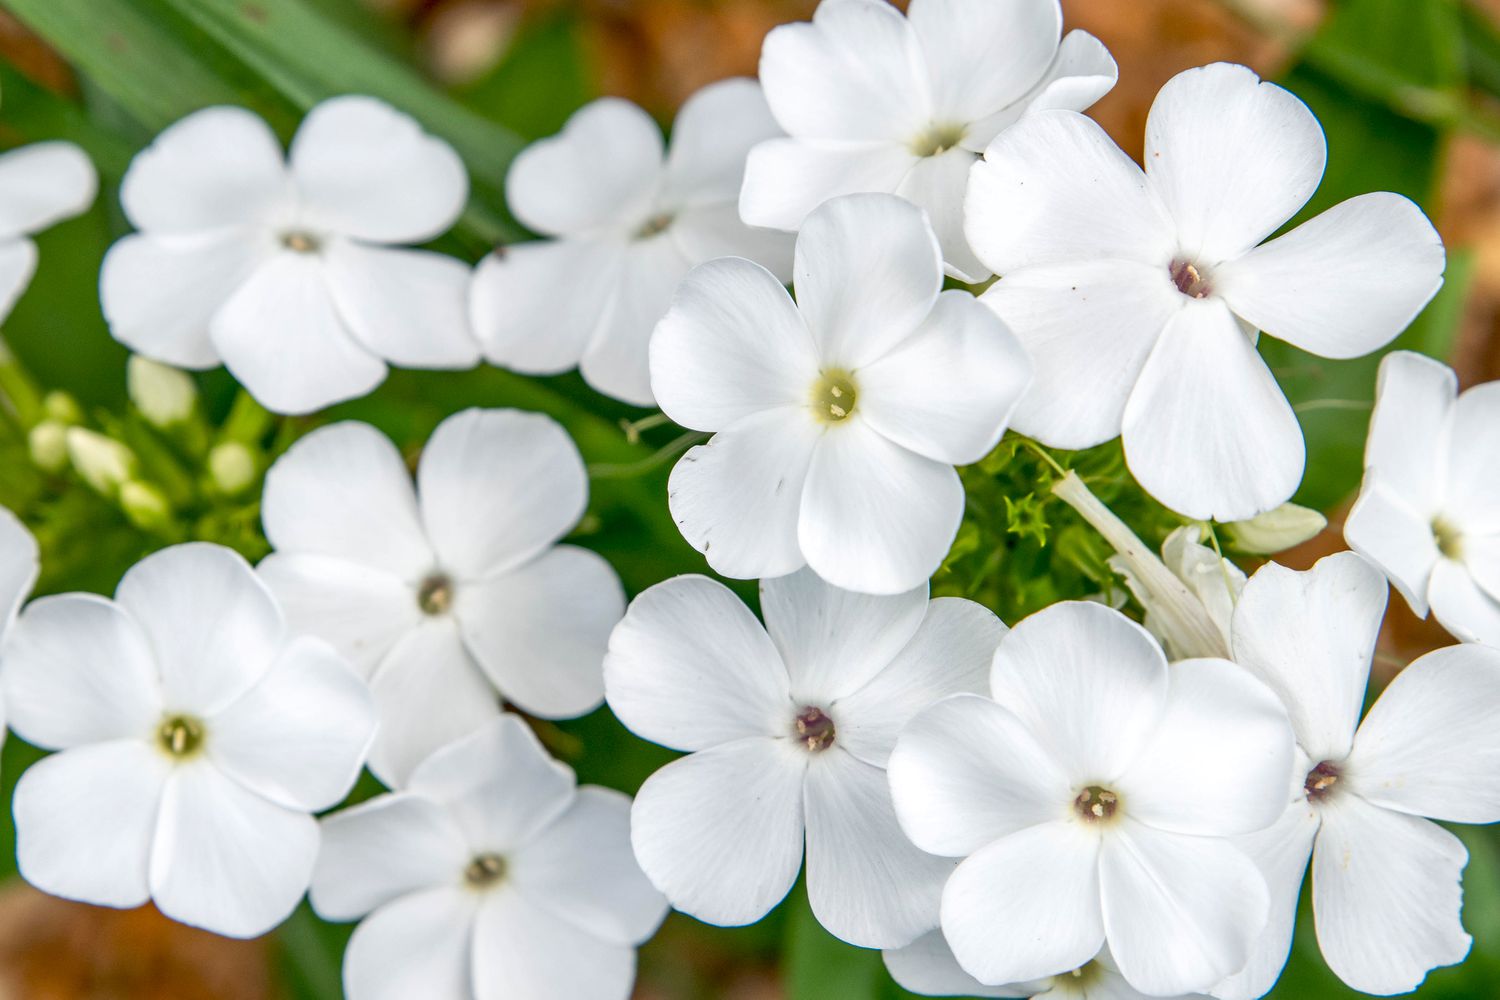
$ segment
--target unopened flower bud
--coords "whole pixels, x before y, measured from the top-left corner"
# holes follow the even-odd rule
[[[52,420],[45,420],[32,428],[28,435],[28,447],[33,462],[41,469],[50,473],[60,472],[67,466],[69,459],[67,443],[67,426]]]
[[[80,427],[71,427],[66,430],[67,453],[75,469],[88,484],[101,493],[111,496],[126,482],[134,476],[136,461],[134,454],[123,444],[102,434]]]
[[[208,470],[215,487],[226,495],[231,496],[241,493],[254,483],[257,472],[257,460],[248,447],[239,442],[229,441],[215,446],[210,452],[208,458]]]
[[[135,355],[130,358],[127,368],[127,387],[132,402],[151,425],[164,429],[186,421],[193,412],[197,397],[197,389],[191,377],[181,370]]]
[[[120,506],[132,524],[145,531],[157,531],[169,525],[172,519],[171,507],[165,495],[156,486],[137,480],[131,480],[120,485]]]
[[[1249,520],[1226,524],[1225,529],[1232,546],[1242,552],[1266,555],[1275,554],[1300,544],[1315,536],[1326,527],[1327,520],[1319,511],[1286,502],[1279,507]]]
[[[77,401],[71,394],[61,391],[51,391],[43,399],[43,410],[45,418],[66,425],[73,425],[83,422],[83,412]]]

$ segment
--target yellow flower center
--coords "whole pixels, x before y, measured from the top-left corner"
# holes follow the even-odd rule
[[[186,715],[173,715],[164,719],[157,731],[158,743],[162,750],[173,758],[184,759],[192,756],[200,750],[203,744],[205,735],[205,727],[199,719]]]
[[[856,404],[857,392],[852,374],[840,369],[831,369],[823,372],[813,388],[811,402],[815,415],[821,420],[832,423],[844,421],[852,414]]]

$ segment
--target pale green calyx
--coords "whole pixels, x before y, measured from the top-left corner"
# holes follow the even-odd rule
[[[1224,526],[1229,542],[1235,549],[1248,554],[1271,555],[1299,545],[1320,533],[1327,525],[1327,519],[1318,511],[1291,503],[1286,503],[1252,519],[1230,523]]]

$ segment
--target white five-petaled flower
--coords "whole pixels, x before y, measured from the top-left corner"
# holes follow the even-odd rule
[[[120,188],[124,213],[139,231],[116,242],[104,259],[100,285],[103,310],[114,337],[142,355],[180,367],[203,370],[222,363],[266,408],[283,413],[304,413],[369,392],[385,378],[388,363],[415,368],[467,368],[480,359],[465,311],[470,267],[448,256],[399,246],[428,241],[451,227],[463,208],[469,187],[463,164],[449,145],[424,133],[414,120],[371,97],[347,96],[326,100],[307,113],[286,155],[265,121],[243,108],[215,107],[196,112],[163,131],[132,163]]]
[[[902,827],[918,848],[962,860],[943,889],[941,929],[962,968],[983,984],[1017,983],[1069,972],[1094,959],[1106,944],[1124,977],[1140,992],[1170,996],[1205,989],[1243,967],[1267,917],[1267,886],[1257,867],[1229,838],[1266,828],[1283,813],[1294,747],[1286,714],[1270,690],[1229,661],[1204,658],[1169,665],[1159,646],[1144,629],[1104,605],[1068,601],[1036,613],[1015,626],[1001,641],[990,676],[991,698],[963,694],[940,701],[910,720],[888,763],[893,802]]]
[[[97,173],[87,155],[73,143],[55,141],[32,144],[0,154],[0,320],[8,315],[36,271],[37,248],[28,235],[83,212],[93,203],[98,187]]]
[[[912,0],[906,17],[884,0],[822,0],[811,23],[785,24],[769,33],[763,47],[759,73],[773,114],[790,137],[769,139],[750,151],[739,208],[745,221],[795,231],[810,212],[829,197],[858,192],[889,192],[908,198],[929,212],[950,274],[966,281],[984,281],[991,273],[970,248],[964,234],[964,200],[969,170],[994,137],[1028,112],[1052,107],[1084,111],[1113,87],[1118,73],[1114,61],[1097,38],[1078,30],[1063,37],[1060,0]]]
[[[1365,456],[1365,476],[1361,492],[1344,525],[1347,544],[1380,567],[1416,613],[1425,616],[1429,609],[1450,633],[1461,639],[1500,646],[1500,382],[1485,383],[1458,394],[1455,372],[1443,364],[1412,352],[1394,352],[1382,360],[1373,415]]]
[[[516,157],[507,178],[507,199],[518,220],[550,239],[510,245],[486,258],[477,270],[471,293],[472,322],[490,362],[528,374],[551,374],[577,367],[590,386],[614,398],[644,406],[654,402],[646,354],[651,332],[668,307],[677,284],[693,266],[726,255],[752,259],[787,280],[792,239],[784,233],[747,226],[740,220],[737,203],[748,148],[778,133],[758,84],[737,78],[709,86],[688,99],[677,116],[669,151],[664,151],[661,130],[644,110],[622,99],[601,98],[572,115],[561,134],[533,144]]]
[[[324,920],[362,919],[344,955],[344,985],[349,1000],[625,1000],[630,994],[635,968],[635,947],[651,936],[667,911],[666,900],[648,883],[630,852],[630,798],[616,791],[592,786],[577,788],[572,770],[552,760],[519,718],[508,714],[432,754],[413,771],[407,787],[324,819],[323,844],[311,889],[311,903]]]
[[[431,751],[481,726],[499,713],[501,696],[529,713],[549,718],[576,717],[598,706],[603,698],[602,662],[610,631],[624,611],[624,594],[615,572],[601,556],[580,547],[556,544],[580,519],[587,505],[587,475],[580,455],[565,431],[547,416],[511,410],[471,410],[447,418],[426,442],[414,484],[395,445],[370,425],[349,422],[318,429],[297,442],[267,473],[261,514],[273,550],[259,570],[282,601],[294,630],[323,637],[342,650],[369,681],[383,721],[369,763],[375,774],[394,787]]]
[[[808,893],[813,912],[827,929],[844,940],[866,947],[902,947],[936,925],[939,889],[955,863],[919,852],[903,835],[892,811],[884,766],[903,722],[936,698],[980,688],[1004,626],[987,608],[952,597],[929,602],[926,584],[898,596],[876,597],[840,591],[806,570],[760,584],[765,628],[726,587],[701,576],[677,577],[639,595],[612,636],[605,669],[609,706],[628,727],[644,738],[690,753],[649,777],[636,796],[631,839],[644,871],[677,908],[711,924],[736,925],[757,921],[785,896],[797,878],[806,845]]]
[[[1289,805],[1278,824],[1241,842],[1262,867],[1272,890],[1271,920],[1248,967],[1212,992],[1232,1000],[1259,997],[1270,989],[1287,958],[1301,885],[1311,857],[1313,907],[1320,949],[1332,970],[1361,992],[1385,995],[1412,991],[1432,968],[1461,961],[1471,944],[1460,923],[1461,875],[1468,854],[1459,839],[1426,818],[1465,823],[1500,822],[1500,732],[1495,725],[1495,705],[1500,704],[1500,650],[1473,644],[1443,648],[1419,658],[1397,675],[1360,723],[1360,713],[1388,592],[1380,572],[1355,553],[1339,553],[1300,573],[1269,563],[1249,580],[1236,607],[1232,627],[1235,660],[1277,692],[1289,712],[1299,746]]]
[[[1015,428],[1057,448],[1083,449],[1122,435],[1127,464],[1140,484],[1170,508],[1195,519],[1241,520],[1274,508],[1290,497],[1302,478],[1306,450],[1296,415],[1255,347],[1258,329],[1321,357],[1362,356],[1390,342],[1440,288],[1445,258],[1440,237],[1412,201],[1389,192],[1363,195],[1343,202],[1279,238],[1261,243],[1304,205],[1321,180],[1327,153],[1320,125],[1300,100],[1241,66],[1217,64],[1180,73],[1160,91],[1148,117],[1144,174],[1091,120],[1067,110],[1033,113],[1000,135],[970,177],[966,231],[975,250],[1002,278],[982,297],[1018,334],[1036,361],[1037,379],[1015,414]]]
[[[962,518],[964,491],[953,465],[977,462],[996,444],[1030,377],[1030,361],[1003,323],[964,291],[943,292],[939,248],[923,210],[891,194],[858,194],[830,200],[809,216],[795,243],[796,303],[771,273],[747,260],[725,259],[704,264],[688,275],[650,344],[652,382],[662,410],[681,425],[717,434],[679,460],[670,477],[669,506],[686,539],[724,576],[769,579],[808,565],[835,586],[871,593],[898,594],[927,581],[946,555]]]
[[[377,721],[366,686],[335,650],[315,638],[290,639],[275,599],[240,556],[219,546],[193,542],[154,553],[125,573],[113,600],[84,593],[36,599],[20,616],[7,640],[1,679],[15,732],[35,745],[60,751],[30,767],[19,780],[14,799],[19,872],[32,884],[53,895],[112,907],[136,907],[150,900],[168,917],[225,935],[248,938],[268,931],[288,915],[308,888],[318,850],[319,832],[311,813],[329,808],[345,797],[360,769]]]

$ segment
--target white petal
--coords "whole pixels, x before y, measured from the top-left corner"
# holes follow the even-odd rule
[[[1173,217],[1180,241],[1179,251],[1189,260],[1212,266],[1246,252],[1292,217],[1316,190],[1326,163],[1326,147],[1321,127],[1307,106],[1287,90],[1262,81],[1248,68],[1224,62],[1180,72],[1157,95],[1148,118],[1145,163],[1150,184]]]
[[[1452,634],[1464,642],[1479,642],[1500,647],[1500,602],[1481,589],[1462,565],[1451,560],[1444,559],[1438,561],[1433,570],[1428,596],[1434,616]]]
[[[434,802],[411,793],[387,794],[329,816],[321,822],[321,845],[310,891],[311,904],[322,919],[335,921],[357,919],[407,894],[454,881],[472,858],[459,832]]]
[[[312,256],[287,251],[266,261],[241,285],[214,316],[210,328],[211,342],[232,374],[267,408],[274,412],[299,415],[367,394],[384,379],[387,366],[353,339],[333,301],[322,262]]]
[[[769,411],[738,421],[703,444],[692,448],[674,466],[668,482],[668,506],[686,542],[706,556],[711,567],[724,576],[743,579],[780,576],[800,568],[805,562],[798,540],[798,518],[814,449],[823,433],[802,405]]]
[[[959,865],[944,889],[941,906],[943,932],[962,968],[981,982],[1009,983],[1051,975],[1059,970],[1078,968],[1093,958],[1106,940],[1100,907],[1099,837],[1078,823],[1056,821],[1028,827],[985,847]]]
[[[673,123],[663,194],[666,200],[677,207],[735,201],[739,196],[748,152],[759,142],[782,134],[771,112],[758,81],[745,78],[731,78],[707,85],[684,101]]]
[[[371,246],[348,240],[332,240],[323,252],[327,277],[335,305],[354,338],[372,353],[398,366],[427,369],[470,368],[479,361],[479,347],[469,328],[467,305],[471,270],[462,260],[427,251]]]
[[[0,320],[8,315],[20,296],[24,293],[36,271],[38,252],[36,246],[31,240],[23,238],[14,238],[0,241]]]
[[[318,825],[307,813],[281,807],[236,783],[205,761],[175,768],[166,784],[151,855],[150,880],[152,898],[162,913],[173,919],[229,937],[246,938],[264,934],[288,917],[309,886],[319,844]]]
[[[550,235],[575,235],[607,226],[627,225],[647,212],[663,175],[663,146],[660,128],[640,107],[619,98],[602,98],[592,102],[573,114],[559,134],[531,144],[514,159],[506,180],[507,201],[514,215],[531,230]]]
[[[157,361],[194,369],[214,367],[221,362],[209,335],[212,319],[264,257],[262,249],[248,232],[235,229],[199,235],[127,235],[112,245],[105,256],[100,275],[100,302],[112,336],[128,347]]]
[[[1452,409],[1447,470],[1447,495],[1445,499],[1445,513],[1457,521],[1464,533],[1500,535],[1500,462],[1495,459],[1500,453],[1500,383],[1490,382],[1469,388],[1459,396]],[[1491,588],[1491,594],[1500,599],[1500,590]]]
[[[1024,995],[1014,988],[1003,986],[987,986],[970,976],[958,963],[940,930],[933,930],[903,948],[886,950],[882,957],[888,973],[905,990],[925,996],[1011,997]]]
[[[963,142],[966,147],[981,153],[1000,131],[1012,125],[1025,113],[1056,109],[1083,112],[1115,87],[1118,77],[1118,65],[1101,41],[1086,31],[1072,30],[1063,37],[1051,64],[1042,77],[1025,96],[971,126]]]
[[[399,639],[423,620],[414,587],[392,574],[340,558],[313,554],[273,552],[258,564],[257,571],[282,606],[291,635],[315,635],[331,644],[366,679]]]
[[[1269,896],[1265,880],[1254,863],[1228,840],[1165,833],[1128,819],[1105,837],[1099,866],[1105,924],[1112,953],[1128,983],[1145,994],[1171,997],[1207,988],[1245,967],[1250,957],[1252,944],[1268,922]]]
[[[483,727],[500,713],[500,698],[465,648],[453,622],[435,619],[416,626],[400,639],[376,668],[369,682],[381,722],[368,760],[371,771],[393,788],[404,784],[411,771],[432,752]]]
[[[761,581],[760,592],[761,615],[790,677],[792,698],[801,704],[825,706],[858,689],[891,663],[920,627],[928,607],[928,588],[925,581],[909,591],[889,596],[873,596],[840,590],[805,568],[787,576]]]
[[[655,328],[671,306],[676,289],[696,262],[687,258],[678,242],[665,232],[648,239],[635,241],[626,250],[614,299],[580,361],[579,370],[588,384],[606,395],[634,405],[653,406],[648,347]]]
[[[839,699],[836,706],[839,744],[859,759],[884,768],[897,737],[913,715],[942,698],[959,693],[987,693],[989,670],[996,648],[1007,627],[983,605],[959,598],[940,598],[929,602],[922,623],[910,640],[875,676],[853,693]]]
[[[966,283],[982,282],[991,276],[991,271],[978,259],[966,239],[964,206],[970,171],[978,160],[977,154],[959,145],[939,154],[922,158],[910,169],[895,192],[924,209],[939,241],[947,273]]]
[[[808,766],[805,792],[808,895],[812,909],[821,924],[837,937],[862,947],[893,947],[907,943],[937,923],[942,886],[954,869],[955,861],[925,853],[909,842],[897,822],[884,769],[862,762],[836,746],[814,756]]]
[[[723,257],[741,257],[763,265],[783,285],[791,282],[795,236],[788,232],[747,224],[741,219],[737,196],[728,200],[693,206],[679,211],[666,234],[688,261],[695,264]]]
[[[23,602],[28,598],[40,572],[40,554],[38,542],[20,518],[5,507],[0,506],[0,636],[14,623]]]
[[[932,312],[942,285],[941,252],[924,211],[892,195],[864,194],[841,197],[815,210],[803,224],[796,243],[794,275],[798,303],[826,366],[854,370],[879,359],[917,330]]]
[[[1191,303],[1171,317],[1146,364],[1123,412],[1122,435],[1128,468],[1144,488],[1166,506],[1191,518],[1240,521],[1274,508],[1289,499],[1301,481],[1306,451],[1300,426],[1282,390],[1246,334],[1222,303],[1208,300]]]
[[[1317,763],[1347,757],[1358,722],[1377,638],[1386,605],[1387,592],[1382,578],[1366,561],[1351,553],[1339,553],[1320,560],[1310,571],[1296,572],[1269,562],[1253,575],[1242,592],[1232,621],[1233,659],[1275,691],[1289,714],[1299,747]]]
[[[1363,992],[1386,996],[1415,990],[1432,968],[1458,963],[1467,955],[1472,941],[1460,922],[1462,895],[1460,877],[1469,855],[1459,840],[1436,824],[1371,805],[1355,795],[1334,795],[1320,811],[1324,822],[1317,838],[1313,862],[1313,904],[1319,945],[1331,969],[1347,984]]]
[[[275,599],[243,558],[230,549],[206,543],[188,543],[161,550],[135,564],[121,579],[115,599],[139,624],[154,652],[166,709],[210,714],[234,701],[262,679],[274,664],[284,644],[285,626]]]
[[[1417,614],[1424,617],[1428,612],[1428,592],[1433,572],[1441,558],[1432,527],[1432,515],[1422,515],[1400,492],[1430,490],[1436,483],[1428,477],[1402,474],[1387,476],[1372,467],[1367,473],[1360,495],[1345,519],[1344,538],[1351,548],[1379,568]]]
[[[1151,193],[1140,169],[1092,120],[1072,111],[1052,110],[1032,113],[1001,133],[986,151],[984,161],[972,169],[966,203],[966,234],[978,258],[1002,276],[1032,265],[1108,259],[1136,261],[1158,267],[1167,275],[1176,241],[1170,222]]]
[[[667,913],[667,902],[648,881],[635,860],[630,844],[630,798],[617,791],[596,787],[584,787],[579,792],[571,807],[529,844],[509,857],[507,873],[517,888],[535,905],[592,936],[617,945],[637,945],[651,936]]]
[[[398,899],[379,909],[357,927],[344,955],[343,984],[349,1000],[403,1000],[416,996],[438,1000],[474,1000],[472,971],[475,951],[471,942],[480,896],[458,888],[435,889]]]
[[[635,950],[597,937],[542,908],[521,893],[500,891],[483,898],[474,929],[473,952],[473,997],[512,997],[539,1000],[628,1000],[634,979]]]
[[[1022,2],[996,3],[991,0],[915,0],[909,11],[909,22],[925,54],[935,114],[939,119],[966,123],[979,120],[1023,96],[1046,71],[1058,47],[1062,26],[1062,10],[1057,0],[1026,0]]]
[[[957,532],[963,513],[963,487],[951,466],[914,453],[880,435],[869,424],[857,418],[824,434],[813,454],[799,516],[797,539],[809,565],[823,578],[838,587],[876,594],[896,594],[918,586],[939,568]]]
[[[888,769],[896,813],[907,836],[923,851],[960,858],[1025,828],[1053,821],[1066,806],[1072,793],[1070,782],[1030,731],[1012,713],[983,697],[957,694],[918,713],[902,731],[889,758]]]
[[[1150,741],[1113,786],[1127,803],[1131,816],[1153,827],[1180,833],[1215,836],[1252,833],[1270,826],[1286,809],[1286,777],[1293,769],[1294,736],[1284,708],[1271,689],[1228,660],[1193,659],[1172,664],[1166,709]],[[1213,777],[1201,782],[1183,781],[1182,768],[1188,760],[1197,773]]]
[[[424,133],[417,121],[375,98],[349,95],[326,99],[306,114],[290,147],[289,162],[305,216],[313,226],[376,243],[422,243],[442,233],[458,219],[468,195],[468,179],[461,159],[445,141]]]
[[[1036,377],[1015,411],[1013,422],[1017,429],[1054,447],[1073,449],[1095,446],[1119,435],[1128,397],[1169,319],[1182,308],[1182,299],[1155,266],[1130,261],[1108,260],[1028,267],[998,280],[980,300],[998,314],[1032,358]]]
[[[332,807],[346,796],[360,771],[376,730],[376,706],[364,683],[332,647],[317,639],[302,638],[288,645],[269,672],[253,689],[205,722],[212,734],[205,751],[225,774],[276,803],[296,810],[319,811]]]
[[[422,521],[443,570],[464,581],[482,578],[527,563],[577,524],[587,504],[587,478],[581,456],[568,433],[550,416],[520,411],[468,409],[448,418],[434,431],[423,450],[417,481]]]
[[[577,366],[615,294],[625,243],[614,239],[567,239],[511,244],[486,256],[476,268],[470,290],[470,321],[490,363],[528,374],[556,374]]]
[[[816,348],[800,314],[779,281],[762,267],[742,258],[713,260],[692,270],[679,287],[671,307],[655,329],[650,344],[652,390],[664,412],[680,425],[701,430],[719,430],[742,418],[776,407],[808,406],[819,366]]]
[[[997,443],[1010,416],[1030,382],[1032,366],[1024,347],[1006,325],[964,291],[944,292],[923,326],[892,352],[858,372],[858,410],[869,424],[887,438],[917,453],[956,465],[973,463],[984,457]]]
[[[126,215],[136,228],[154,233],[184,233],[266,222],[286,199],[287,177],[281,145],[265,122],[247,109],[223,106],[206,108],[185,117],[158,134],[153,143],[134,158],[121,184],[120,199]]]
[[[696,751],[749,736],[790,734],[795,705],[791,701],[786,669],[769,637],[747,607],[725,586],[702,576],[682,576],[654,585],[636,598],[611,636],[603,670],[610,709],[637,735],[677,750]]]
[[[632,812],[632,845],[644,872],[675,908],[713,925],[736,926],[758,921],[789,892],[801,867],[804,829],[802,794],[808,753],[791,740],[752,737],[716,746],[670,763],[646,780],[637,794]]]
[[[1493,823],[1500,819],[1500,735],[1494,727],[1493,706],[1500,703],[1500,651],[1472,643],[1432,651],[1403,669],[1383,692],[1360,726],[1349,762],[1349,789],[1373,804],[1418,816],[1463,823]]]
[[[98,187],[97,173],[87,154],[78,146],[68,142],[50,141],[36,143],[13,149],[0,156],[0,231],[9,236],[35,232],[83,212],[93,203]]]
[[[1055,604],[1020,621],[1001,641],[990,678],[994,700],[1017,716],[1075,782],[1108,782],[1124,772],[1148,743],[1165,713],[1169,695],[1167,661],[1160,647],[1143,628],[1103,604],[1076,601]]]
[[[16,858],[20,874],[33,885],[53,895],[112,907],[136,907],[149,898],[147,871],[162,792],[170,767],[167,757],[143,741],[131,739],[96,743],[64,751],[35,763],[22,774],[15,789]]]
[[[162,698],[154,653],[140,626],[120,606],[95,595],[72,594],[39,598],[26,609],[6,635],[3,671],[0,675],[11,728],[29,742],[53,750],[124,738],[144,738],[152,733],[162,714]]]
[[[746,223],[791,231],[799,229],[809,213],[833,197],[864,192],[895,192],[920,159],[903,143],[889,140],[834,140],[810,138],[772,138],[757,145],[748,153],[744,182],[739,198],[739,212]]]
[[[763,44],[758,72],[768,101],[779,124],[791,135],[831,139],[891,139],[910,142],[927,123],[930,108],[924,58],[913,31],[898,11],[879,0],[832,0],[818,5],[812,23],[785,24],[772,30]]]
[[[1444,447],[1457,397],[1457,379],[1452,369],[1438,361],[1411,351],[1394,351],[1382,358],[1377,381],[1376,400],[1365,450],[1364,466],[1377,469],[1382,483],[1410,505],[1418,515],[1430,521],[1442,501]],[[1464,442],[1453,441],[1454,451],[1464,450]]]
[[[401,455],[389,439],[368,424],[343,422],[314,430],[297,441],[267,472],[261,516],[269,543],[282,553],[328,556],[376,568],[413,583],[434,566],[435,557],[426,541],[409,475]]]
[[[602,704],[604,693],[602,667],[610,632],[625,612],[625,595],[613,567],[596,552],[564,544],[507,573],[460,587],[454,609],[466,647],[506,700],[529,713],[546,718],[570,718],[585,714]]]

